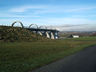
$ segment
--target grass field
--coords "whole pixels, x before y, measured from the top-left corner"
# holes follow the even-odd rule
[[[85,38],[73,39],[57,40],[51,40],[43,41],[27,42],[0,42],[0,72],[27,72],[32,70],[38,67],[40,67],[55,61],[63,58],[66,56],[70,55],[84,49],[85,48],[89,46],[96,45],[96,37],[87,37]]]

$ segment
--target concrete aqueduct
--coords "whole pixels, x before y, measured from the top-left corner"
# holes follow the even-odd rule
[[[23,23],[19,21],[16,21],[12,23],[12,28],[16,23],[20,23],[22,27],[23,28],[24,28],[31,31],[36,33],[37,34],[41,34],[39,35],[44,36],[51,39],[58,39],[59,38],[58,33],[59,31],[55,29],[47,29],[47,27],[43,28],[42,29],[43,26],[38,27],[39,26],[35,24],[31,24],[28,28],[24,27]],[[34,26],[32,25],[36,26],[36,28],[31,27]]]

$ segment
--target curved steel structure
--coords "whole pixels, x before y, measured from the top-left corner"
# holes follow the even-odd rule
[[[12,27],[13,27],[15,23],[20,23],[22,27],[23,28],[24,28],[23,23],[19,21],[16,21],[12,23]]]
[[[43,27],[45,28],[43,29],[47,29],[47,27],[46,26],[41,26],[38,28],[41,29]]]
[[[37,24],[32,24],[28,26],[30,27],[28,28],[30,28],[34,25],[37,27],[38,30],[38,25]]]
[[[58,37],[58,33],[59,31],[55,29],[47,29],[47,27],[45,26],[40,26],[38,27],[39,26],[35,24],[31,24],[30,26],[29,24],[29,28],[25,28],[26,29],[32,31],[37,34],[42,35],[40,36],[44,36],[51,39],[58,39],[59,35]],[[24,27],[22,22],[18,21],[16,21],[12,23],[12,27],[13,27],[15,23],[20,23],[23,29]],[[31,27],[34,26],[32,25],[36,26],[36,28]]]

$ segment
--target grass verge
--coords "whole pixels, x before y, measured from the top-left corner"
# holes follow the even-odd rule
[[[87,38],[73,39],[57,40],[42,41],[28,42],[12,42],[14,43],[10,42],[0,42],[0,72],[27,72],[32,70],[38,67],[40,67],[47,64],[57,60],[60,59],[64,58],[64,57],[72,54],[84,49],[85,48],[89,46],[94,45],[96,44],[96,38],[92,37],[93,38]]]

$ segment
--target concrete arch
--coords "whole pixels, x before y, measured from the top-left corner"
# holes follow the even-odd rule
[[[47,32],[46,33],[46,37],[49,38],[50,38],[50,34]]]
[[[50,34],[46,31],[47,32],[38,31],[38,34],[42,36],[47,36],[45,37],[50,38]]]
[[[38,30],[38,25],[37,24],[32,24],[28,26],[30,27],[28,28],[30,28],[34,25],[37,27]]]
[[[38,31],[39,35],[43,36],[43,34],[40,30],[39,33]]]
[[[15,23],[20,23],[22,27],[23,28],[24,28],[23,23],[19,21],[16,21],[12,23],[12,27],[13,27]]]
[[[54,34],[55,33],[51,32],[51,39],[55,39]]]
[[[47,36],[45,31],[38,31],[41,36]],[[47,27],[45,26],[39,26],[38,29],[47,29]]]

